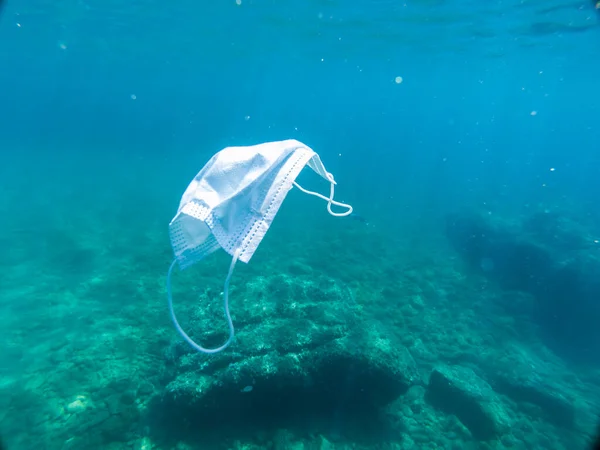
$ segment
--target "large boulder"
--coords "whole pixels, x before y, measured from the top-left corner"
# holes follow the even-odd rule
[[[274,428],[306,426],[312,431],[345,433],[352,430],[354,424],[360,424],[354,431],[377,424],[380,409],[408,390],[418,379],[417,369],[408,350],[393,340],[378,323],[366,315],[347,287],[328,278],[274,276],[270,278],[258,277],[233,293],[237,340],[226,351],[207,357],[177,345],[170,353],[173,364],[173,375],[163,394],[156,399],[151,413],[163,430],[179,429],[180,436],[192,433],[191,439],[229,438],[268,425]],[[209,322],[201,316],[194,325],[195,329],[209,328]],[[205,342],[201,336],[195,336],[201,342]]]

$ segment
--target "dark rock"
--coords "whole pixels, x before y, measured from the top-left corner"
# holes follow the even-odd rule
[[[516,290],[532,294],[536,300],[535,307],[528,312],[540,326],[547,344],[567,357],[596,362],[596,356],[600,351],[600,281],[597,276],[600,271],[600,260],[597,256],[598,241],[587,234],[583,228],[553,214],[537,213],[519,222],[510,222],[489,218],[473,213],[461,213],[447,216],[446,234],[451,243],[471,268],[498,283],[501,288],[508,290]]]
[[[544,289],[553,272],[555,262],[551,254],[545,247],[523,235],[519,231],[513,224],[488,219],[476,214],[466,213],[448,216],[446,226],[446,234],[453,245],[465,259],[471,267],[497,281],[504,287],[508,289],[516,289],[534,293]]]
[[[597,356],[600,352],[600,283],[598,276],[600,272],[600,260],[590,255],[580,255],[564,262],[559,265],[552,275],[552,280],[548,285],[548,291],[539,297],[536,320],[543,326],[547,341],[564,354],[581,359],[597,362]]]
[[[440,366],[432,371],[426,393],[426,400],[434,406],[448,413],[456,416],[470,431],[475,438],[482,440],[487,440],[495,438],[506,432],[509,426],[509,418],[500,400],[488,383],[477,376],[471,369],[458,366]]]

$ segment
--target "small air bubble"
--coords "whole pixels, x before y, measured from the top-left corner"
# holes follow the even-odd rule
[[[395,83],[397,84],[401,84],[403,81],[403,77],[399,76],[395,77]]]

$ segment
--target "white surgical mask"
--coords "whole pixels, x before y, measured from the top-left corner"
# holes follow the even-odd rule
[[[352,213],[352,207],[333,200],[335,182],[333,176],[326,171],[319,157],[311,148],[296,140],[286,140],[243,147],[228,147],[215,154],[193,180],[184,193],[177,213],[169,225],[170,238],[175,257],[168,271],[167,286],[170,313],[175,326],[182,337],[196,350],[206,353],[217,353],[229,346],[234,338],[234,327],[229,313],[228,298],[229,283],[237,260],[248,263],[264,237],[288,192],[294,185],[303,192],[326,200],[328,213],[335,216],[346,216]],[[228,340],[219,348],[207,349],[197,344],[183,331],[176,318],[173,307],[171,291],[171,276],[176,262],[182,270],[198,262],[219,248],[223,249],[233,257],[226,279],[223,292],[225,313],[230,332]],[[294,181],[306,165],[330,183],[330,197],[304,189]],[[336,213],[331,210],[332,204],[345,208],[344,212]]]

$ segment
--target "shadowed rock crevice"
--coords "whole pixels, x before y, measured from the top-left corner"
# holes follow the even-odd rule
[[[176,436],[181,440],[202,445],[222,445],[233,440],[252,438],[261,433],[269,435],[281,429],[288,429],[298,436],[320,434],[332,439],[340,438],[363,442],[379,442],[384,435],[393,433],[381,414],[382,407],[406,391],[407,386],[401,379],[398,383],[388,374],[365,361],[357,361],[343,357],[321,366],[314,366],[305,374],[296,373],[290,364],[286,370],[284,361],[280,361],[283,370],[276,375],[255,378],[251,390],[235,383],[227,383],[209,388],[205,395],[200,392],[193,392],[193,387],[165,393],[161,398],[157,398],[152,406],[152,428],[157,439],[167,436]]]

